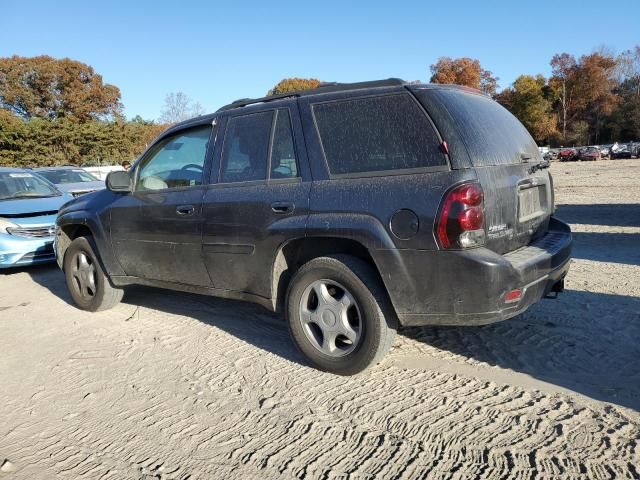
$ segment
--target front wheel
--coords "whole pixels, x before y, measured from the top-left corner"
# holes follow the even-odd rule
[[[313,259],[301,267],[292,278],[287,295],[287,320],[292,339],[300,351],[319,369],[342,375],[354,375],[378,363],[389,349],[395,337],[397,320],[381,281],[372,267],[360,259],[346,255],[337,255]]]
[[[98,260],[92,239],[85,237],[78,237],[72,241],[65,253],[63,266],[66,282],[70,293],[75,303],[80,309],[93,312],[109,309],[118,304],[123,296],[123,290],[116,288],[111,285]]]

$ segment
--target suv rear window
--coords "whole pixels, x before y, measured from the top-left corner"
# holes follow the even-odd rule
[[[520,163],[524,160],[520,157],[524,152],[533,158],[539,157],[537,145],[524,126],[507,110],[495,101],[481,95],[458,90],[440,88],[423,90],[415,89],[415,95],[421,100],[425,94],[435,98],[447,111],[452,118],[452,123],[462,137],[474,167]]]
[[[334,101],[312,105],[314,116],[330,172],[335,175],[368,172],[374,172],[411,169],[447,165],[446,158],[439,148],[440,142],[431,124],[419,105],[409,94],[396,94],[374,97],[366,97],[341,101]]]

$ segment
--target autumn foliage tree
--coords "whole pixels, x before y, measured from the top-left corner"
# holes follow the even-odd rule
[[[547,84],[545,78],[541,75],[521,75],[515,81],[512,86],[504,89],[495,99],[509,109],[524,125],[539,144],[547,144],[557,136],[557,118],[552,108],[552,103],[547,94]]]
[[[556,55],[551,59],[552,73],[549,84],[560,126],[561,135],[560,139],[562,143],[596,143],[600,141],[602,131],[606,118],[611,115],[619,102],[619,98],[615,92],[616,83],[617,61],[613,56],[604,52],[595,52],[588,55],[581,56],[577,61],[573,55],[566,53]]]
[[[23,57],[15,56],[0,59],[0,107],[10,111],[24,119],[39,118],[53,119],[64,118],[81,122],[96,119],[113,119],[121,114],[120,92],[117,87],[104,83],[101,76],[90,66],[68,58],[58,59],[47,56]]]
[[[589,143],[599,143],[601,139],[601,132],[606,119],[618,105],[620,99],[614,90],[616,86],[615,79],[616,60],[612,56],[599,53],[595,53],[588,55],[582,56],[578,64],[578,77],[576,94],[579,99],[578,106],[581,116],[589,126]]]
[[[499,79],[493,75],[491,71],[483,69],[479,61],[475,59],[465,57],[455,59],[448,57],[442,57],[434,64],[430,68],[432,75],[430,81],[433,83],[462,85],[479,90],[488,95],[492,96],[496,94]]]
[[[573,104],[574,97],[573,90],[576,77],[576,70],[577,64],[574,56],[567,53],[561,53],[553,56],[550,63],[552,70],[552,76],[549,83],[555,95],[559,120],[561,127],[562,137],[566,142],[567,136],[567,123],[570,121],[575,110]]]
[[[277,83],[274,87],[267,92],[267,95],[274,95],[309,89],[317,88],[322,83],[320,80],[313,78],[302,78],[294,77],[292,78],[286,78]]]
[[[609,138],[640,139],[640,46],[635,46],[634,48],[623,52],[617,58],[618,65],[616,73],[617,85],[614,91],[618,96],[620,100],[617,107],[605,122],[603,133]]]
[[[48,56],[26,57],[13,56],[8,58],[0,58],[0,166],[17,166],[30,167],[44,165],[77,164],[111,164],[135,158],[166,126],[138,119],[128,122],[123,119],[119,88],[103,83],[102,77],[90,66],[70,59],[59,60]]]

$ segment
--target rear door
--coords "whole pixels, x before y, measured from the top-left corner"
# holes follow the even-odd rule
[[[203,207],[204,222],[203,241],[203,252],[205,264],[215,288],[249,293],[267,298],[271,297],[271,271],[278,247],[289,238],[304,235],[308,210],[310,182],[296,101],[278,102],[277,107],[257,109],[247,112],[243,109],[234,110],[226,120],[226,129],[221,150],[218,154],[216,181],[206,190]]]
[[[548,170],[536,168],[543,160],[535,142],[524,126],[509,112],[496,102],[480,94],[454,88],[413,88],[415,94],[431,114],[443,137],[449,144],[454,168],[474,168],[485,195],[485,218],[487,230],[487,247],[499,253],[505,253],[526,245],[547,231],[549,219],[553,209],[553,196],[551,179]]]

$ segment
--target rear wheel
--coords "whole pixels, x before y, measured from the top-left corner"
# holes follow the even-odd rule
[[[291,280],[287,296],[287,318],[292,339],[300,351],[319,369],[342,375],[356,374],[379,362],[392,344],[397,328],[397,321],[384,289],[375,271],[365,261],[346,255],[315,258],[299,269]]]
[[[65,253],[63,266],[67,285],[70,293],[75,303],[80,309],[94,312],[111,308],[119,303],[123,296],[123,290],[112,286],[104,272],[96,255],[93,240],[89,237],[79,237],[72,241]]]

